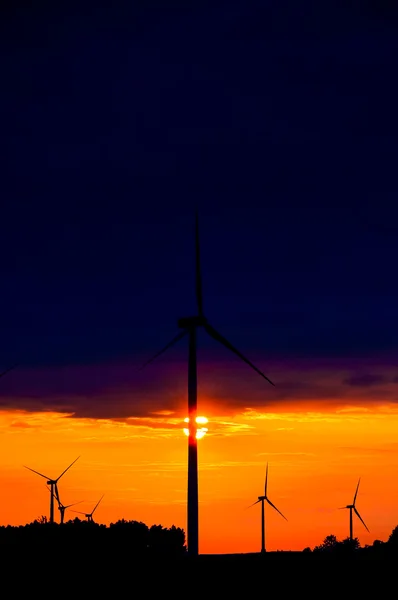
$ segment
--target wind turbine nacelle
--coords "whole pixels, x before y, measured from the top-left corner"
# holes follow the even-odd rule
[[[194,327],[198,327],[202,326],[206,324],[206,319],[202,316],[194,316],[190,317],[180,318],[178,321],[178,327],[181,329],[190,329]]]

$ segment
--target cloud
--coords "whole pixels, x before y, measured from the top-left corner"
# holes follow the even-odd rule
[[[181,430],[183,427],[183,423],[182,419],[175,419],[135,417],[131,417],[123,419],[118,418],[113,420],[124,423],[131,426],[137,427],[154,429],[173,430]]]
[[[33,428],[34,426],[25,422],[21,421],[14,421],[16,422],[12,422],[10,426],[14,428],[26,429]]]
[[[223,422],[228,423],[228,417],[251,411],[294,411],[301,407],[317,407],[320,411],[332,409],[342,411],[398,402],[398,391],[395,361],[342,359],[338,360],[262,360],[258,356],[255,361],[275,383],[275,388],[238,359],[222,360],[211,358],[198,363],[198,411],[208,416],[225,417]],[[30,412],[56,412],[78,418],[113,419],[133,425],[135,419],[148,419],[147,427],[172,429],[179,426],[187,411],[187,366],[185,361],[177,362],[171,360],[162,360],[139,372],[133,363],[39,368],[19,368],[2,378],[0,388],[0,410],[24,410]],[[233,430],[231,424],[223,430],[214,429],[213,435]]]
[[[277,431],[292,431],[295,429],[292,427],[281,427],[277,428]]]
[[[314,453],[302,452],[262,452],[257,454],[259,456],[277,456],[281,457],[302,456],[308,456],[306,457],[312,456],[316,456]]]
[[[385,382],[387,380],[382,375],[374,374],[370,374],[355,375],[349,378],[344,381],[345,384],[350,386],[367,387],[372,386],[379,385]]]
[[[369,448],[365,447],[347,446],[340,446],[339,449],[343,451],[346,455],[353,454],[366,455],[385,454],[398,453],[398,443],[391,442],[378,447]]]

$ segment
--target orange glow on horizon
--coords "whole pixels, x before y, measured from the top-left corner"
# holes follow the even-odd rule
[[[354,534],[364,546],[378,539],[385,541],[397,523],[398,483],[393,476],[398,467],[398,409],[397,405],[323,407],[321,403],[275,408],[269,411],[248,409],[234,415],[217,414],[217,402],[208,397],[201,401],[210,417],[212,425],[206,435],[206,443],[199,446],[200,553],[257,552],[260,548],[260,505],[245,510],[264,490],[265,463],[269,462],[268,497],[289,520],[285,521],[271,508],[266,506],[266,545],[268,550],[300,550],[320,544],[326,536],[333,533],[340,539],[347,537],[349,528],[348,511],[337,510],[352,501],[357,481],[362,477],[356,505],[370,532],[354,517]],[[24,468],[24,464],[50,477],[57,477],[76,457],[81,456],[59,482],[60,498],[65,505],[82,501],[76,509],[89,512],[104,493],[104,498],[95,514],[97,522],[107,524],[122,519],[143,521],[148,524],[176,525],[186,529],[187,448],[181,437],[181,416],[170,412],[150,417],[119,420],[79,419],[53,412],[0,411],[0,486],[0,524],[23,525],[49,512],[49,495],[44,479]],[[67,509],[64,520],[79,516]]]

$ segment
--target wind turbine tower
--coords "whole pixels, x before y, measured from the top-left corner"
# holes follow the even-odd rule
[[[85,513],[81,511],[71,511],[79,514],[83,514],[86,518],[88,522],[94,522],[93,518],[93,514],[97,508],[101,501],[104,496],[104,494],[99,500],[92,511],[90,512],[92,513]]]
[[[54,496],[57,501],[60,514],[60,524],[64,524],[65,512],[67,509],[82,502],[84,501],[81,501],[77,502],[67,505],[63,505],[63,504],[60,499],[59,491],[57,485],[55,487],[55,492]],[[52,493],[50,488],[46,486],[48,490]]]
[[[58,498],[58,492],[57,483],[61,478],[71,467],[79,458],[78,456],[56,479],[52,479],[43,474],[24,465],[27,469],[33,472],[46,479],[47,479],[47,485],[50,486],[50,518],[49,522],[54,524],[54,498]]]
[[[265,479],[264,496],[259,496],[257,501],[253,503],[250,507],[255,505],[261,501],[261,552],[264,553],[266,552],[265,543],[265,507],[264,503],[266,502],[273,508],[287,521],[286,517],[282,513],[269,499],[267,495],[268,473],[268,463],[267,463]]]
[[[349,535],[351,542],[353,539],[353,512],[356,512],[355,513],[362,523],[368,532],[369,532],[369,530],[359,513],[356,507],[356,500],[358,492],[360,482],[360,478],[359,478],[354,497],[352,504],[350,504],[344,507],[341,507],[341,509],[349,509],[349,517],[350,537]]]
[[[187,537],[188,555],[195,557],[199,555],[198,514],[198,469],[197,432],[197,330],[202,327],[208,335],[231,351],[269,383],[274,386],[272,381],[238,350],[210,324],[205,316],[203,304],[200,253],[198,216],[196,213],[196,226],[195,230],[196,252],[196,289],[197,311],[196,315],[178,319],[178,326],[181,330],[164,348],[143,364],[141,369],[153,361],[186,335],[188,336],[188,425],[189,429],[188,436],[188,487],[187,510]]]

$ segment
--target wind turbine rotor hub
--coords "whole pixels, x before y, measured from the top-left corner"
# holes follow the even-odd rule
[[[192,317],[188,317],[180,318],[178,321],[178,327],[181,329],[190,329],[194,327],[198,327],[203,326],[207,324],[207,319],[203,316],[190,316]]]

